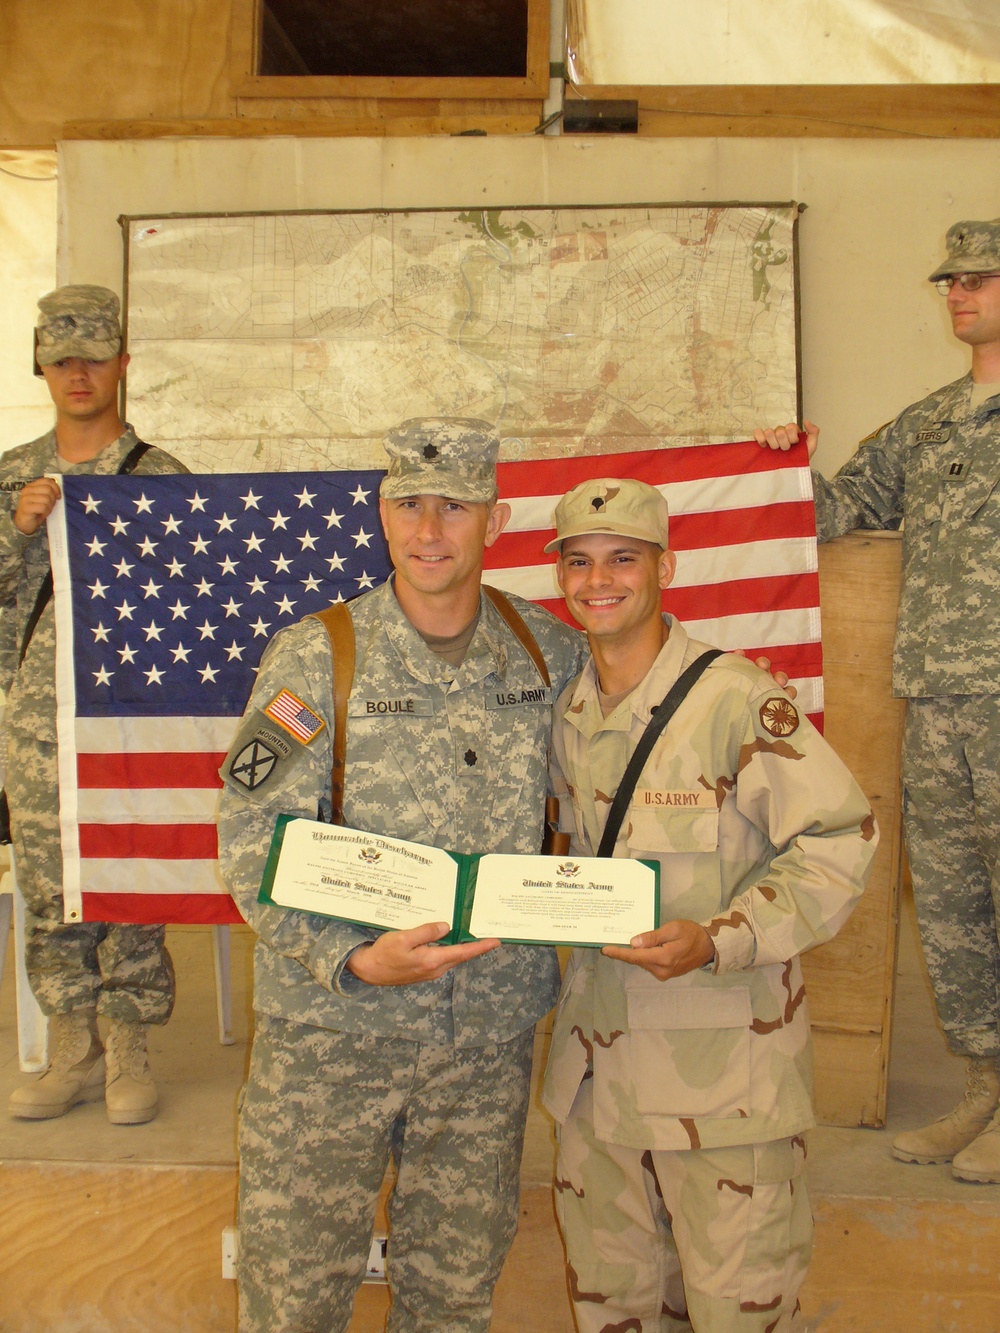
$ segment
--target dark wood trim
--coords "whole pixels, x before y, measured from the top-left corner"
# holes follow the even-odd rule
[[[320,98],[384,98],[465,100],[545,98],[549,88],[549,0],[527,0],[527,65],[525,78],[390,78],[323,76],[261,76],[255,73],[259,64],[261,0],[232,0],[230,81],[232,97],[286,99],[292,102]]]

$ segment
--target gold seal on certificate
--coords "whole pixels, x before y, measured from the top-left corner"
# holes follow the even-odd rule
[[[379,929],[406,929],[438,920],[451,923],[448,942],[489,937],[511,942],[601,947],[606,944],[626,944],[636,935],[658,925],[659,864],[628,859],[527,856],[500,854],[467,855],[336,825],[279,815],[259,897],[263,901]]]

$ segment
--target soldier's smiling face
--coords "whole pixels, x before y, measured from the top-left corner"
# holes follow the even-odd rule
[[[616,639],[659,619],[661,614],[660,591],[670,584],[676,564],[673,553],[641,539],[608,534],[588,534],[565,539],[562,545],[557,565],[557,577],[569,610],[590,636],[605,639]]]
[[[504,504],[493,505],[428,494],[380,500],[380,512],[392,562],[398,578],[423,595],[438,595],[478,586],[481,578],[484,549],[495,542],[509,517],[509,507]]]

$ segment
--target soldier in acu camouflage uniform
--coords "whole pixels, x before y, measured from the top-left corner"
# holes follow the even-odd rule
[[[57,775],[54,609],[41,595],[51,572],[45,520],[62,492],[49,473],[112,475],[124,466],[144,474],[175,473],[186,469],[160,449],[142,447],[118,413],[118,387],[129,358],[121,351],[118,296],[104,287],[74,285],[60,288],[40,299],[35,356],[56,407],[56,427],[36,441],[7,451],[0,459],[0,488],[10,500],[0,517],[0,667],[6,690],[6,783],[18,883],[27,905],[26,964],[32,990],[49,1020],[50,1069],[40,1078],[16,1089],[9,1100],[12,1116],[42,1120],[62,1115],[77,1102],[105,1097],[109,1119],[116,1124],[143,1123],[155,1115],[158,1101],[146,1057],[146,1026],[167,1022],[173,1006],[174,978],[162,927],[64,921]],[[106,1053],[97,1030],[98,1013],[110,1020]]]
[[[954,1175],[971,1181],[1000,1182],[1000,623],[1000,220],[958,223],[947,232],[947,258],[929,277],[946,296],[955,336],[972,347],[972,372],[910,407],[868,439],[831,482],[814,472],[818,532],[825,541],[854,529],[896,529],[905,519],[903,575],[893,665],[893,693],[908,701],[903,753],[904,825],[922,941],[940,1019],[952,1051],[968,1059],[967,1093],[952,1112],[929,1126],[897,1135],[892,1152],[906,1162],[952,1162]],[[796,426],[756,433],[759,442],[787,448]],[[807,421],[811,455],[819,430]]]
[[[833,751],[768,675],[740,657],[726,654],[705,669],[651,750],[618,833],[613,855],[658,860],[661,874],[660,927],[625,946],[574,950],[563,982],[542,1099],[560,1124],[556,1200],[568,1252],[572,1298],[580,1333],[763,1333],[791,1329],[810,1252],[811,1216],[804,1179],[805,1131],[812,1127],[810,1033],[799,955],[838,931],[861,893],[877,840],[870,804]],[[562,500],[556,512],[559,581],[570,609],[587,631],[593,658],[557,703],[553,731],[553,778],[573,852],[593,856],[600,844],[611,801],[653,711],[685,669],[707,649],[660,609],[660,593],[674,575],[665,502],[657,490],[632,479],[583,482]]]
[[[255,959],[256,1036],[240,1113],[239,1293],[242,1333],[336,1333],[349,1325],[355,1291],[364,1276],[377,1198],[390,1154],[397,1160],[386,1271],[394,1296],[388,1327],[408,1333],[486,1333],[493,1290],[516,1227],[519,1163],[527,1104],[533,1025],[553,1004],[559,975],[553,950],[485,942],[436,947],[448,924],[385,933],[258,903],[257,894],[277,814],[329,818],[334,714],[331,651],[323,624],[310,617],[278,634],[265,654],[243,723],[221,772],[225,785],[219,822],[222,869],[241,910],[259,935]],[[356,672],[347,713],[344,824],[462,852],[537,852],[541,846],[551,700],[528,653],[480,591],[484,546],[494,543],[510,513],[496,498],[497,437],[483,421],[423,419],[405,423],[386,440],[392,462],[381,489],[381,513],[396,574],[390,582],[350,603],[356,641]],[[546,659],[555,697],[583,659],[581,637],[536,606],[512,598]],[[300,735],[282,728],[275,703],[290,695],[309,712]]]

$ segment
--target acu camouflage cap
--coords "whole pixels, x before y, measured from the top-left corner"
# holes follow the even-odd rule
[[[50,365],[69,357],[78,357],[89,360],[104,361],[116,356],[121,351],[121,331],[118,319],[120,306],[117,295],[105,287],[90,285],[68,285],[56,289],[41,298],[38,303],[40,313],[36,329],[36,360],[39,366]]]
[[[384,442],[390,461],[387,473],[381,484],[380,493],[384,499],[395,499],[422,494],[437,495],[465,501],[492,503],[497,496],[496,463],[500,442],[498,433],[489,422],[472,418],[428,417],[408,419],[388,433]]]
[[[962,221],[955,224],[948,230],[946,238],[947,258],[930,276],[930,281],[934,282],[943,277],[975,272],[990,273],[1000,272],[1000,218],[987,221]]]
[[[550,552],[561,548],[561,543],[567,538],[595,534],[608,534],[640,539],[667,549],[669,520],[667,501],[655,487],[634,479],[599,478],[583,482],[566,494],[558,503],[555,513],[556,537],[547,543],[544,550]]]

